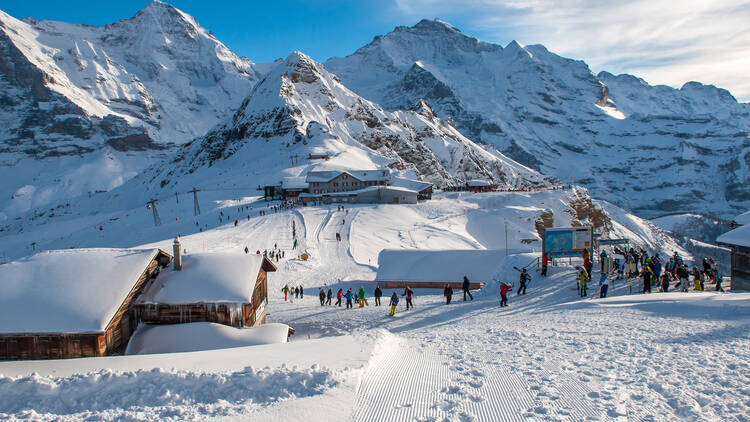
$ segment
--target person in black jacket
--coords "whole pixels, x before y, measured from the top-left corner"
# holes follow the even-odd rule
[[[381,304],[382,291],[379,285],[377,285],[374,292],[375,302],[375,306],[380,306]]]
[[[322,288],[321,288],[319,292],[320,303],[322,307],[323,306],[324,306],[326,298],[326,294]]]
[[[526,284],[530,279],[530,277],[526,269],[527,268],[523,268],[520,275],[519,285],[519,289],[518,290],[517,295],[526,294],[526,288],[527,288]]]
[[[466,298],[467,294],[472,301],[473,297],[470,291],[470,284],[469,280],[466,275],[463,278],[462,291],[463,289],[463,300],[466,301]]]
[[[452,298],[453,290],[450,284],[446,284],[444,290],[444,295],[446,298],[446,304],[450,304]]]
[[[331,305],[332,297],[333,296],[332,289],[330,288],[328,288],[327,293],[327,298],[326,303],[327,305]]]

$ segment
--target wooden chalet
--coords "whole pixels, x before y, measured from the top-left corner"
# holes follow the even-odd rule
[[[716,242],[720,245],[730,248],[731,252],[731,290],[750,290],[750,224],[745,224],[718,237]]]
[[[470,289],[479,289],[483,284],[492,281],[498,266],[505,256],[505,251],[491,250],[382,250],[378,258],[378,269],[375,281],[385,288],[399,288],[407,286],[414,288],[434,288],[441,289],[447,284],[456,289],[461,289],[464,275],[471,281]]]
[[[497,189],[498,185],[489,181],[476,179],[474,180],[470,180],[466,182],[466,189],[471,192],[476,193],[487,192],[491,192]]]
[[[0,343],[0,360],[13,360],[77,358],[122,354],[138,323],[134,310],[134,303],[149,282],[157,276],[162,268],[169,264],[171,256],[160,249],[140,250],[118,249],[71,249],[43,252],[0,266]]]
[[[142,322],[150,324],[172,324],[198,322],[214,322],[236,327],[249,327],[266,322],[266,308],[268,296],[267,273],[276,271],[274,264],[262,255],[226,253],[200,253],[186,255],[181,257],[182,266],[180,270],[170,269],[163,272],[158,279],[154,280],[136,304],[137,318]]]

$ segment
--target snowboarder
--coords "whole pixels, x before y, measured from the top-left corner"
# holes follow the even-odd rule
[[[327,298],[326,303],[327,305],[331,305],[331,304],[333,293],[331,288],[328,288],[327,293]]]
[[[446,299],[446,304],[450,304],[451,300],[452,300],[453,290],[450,284],[445,284],[444,291],[444,295]]]
[[[319,292],[319,297],[321,306],[324,306],[326,298],[326,294],[323,290],[322,287]]]
[[[352,301],[354,297],[354,295],[350,287],[344,295],[346,298],[346,308],[353,308],[353,304]]]
[[[391,308],[389,316],[394,316],[396,311],[397,305],[399,301],[399,300],[398,296],[396,292],[393,292],[393,295],[391,296],[390,303]]]
[[[512,285],[506,283],[502,283],[500,290],[501,298],[500,303],[500,307],[507,307],[508,305],[508,300],[507,295],[511,290],[512,292]]]
[[[530,276],[527,272],[526,268],[523,268],[520,274],[519,284],[519,288],[517,294],[517,295],[526,294],[526,283],[530,280]]]
[[[382,291],[379,285],[377,285],[374,292],[375,302],[375,306],[381,306],[381,303]]]
[[[288,299],[288,295],[290,291],[288,284],[287,284],[280,290],[284,293],[285,297],[285,301],[289,300]]]
[[[344,290],[340,288],[337,293],[337,300],[336,305],[339,307],[343,306],[342,305],[343,291]]]
[[[406,296],[406,310],[408,310],[413,307],[412,299],[413,295],[413,293],[412,289],[408,286],[407,285],[402,296]]]
[[[473,301],[473,297],[470,291],[470,282],[466,275],[463,278],[462,288],[463,294],[463,300],[466,301],[466,297],[468,293],[469,298]]]

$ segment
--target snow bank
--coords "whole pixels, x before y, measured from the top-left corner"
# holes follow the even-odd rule
[[[126,351],[128,355],[139,354],[174,353],[260,345],[286,342],[290,327],[286,324],[272,323],[255,327],[242,329],[214,323],[204,322],[186,324],[164,325],[141,325],[130,340]]]
[[[201,253],[185,255],[182,260],[182,270],[178,271],[171,270],[163,271],[156,281],[141,298],[139,302],[148,303],[171,303],[224,302],[241,302],[246,303],[251,301],[257,277],[263,263],[262,255],[220,252],[215,253]]]
[[[248,367],[238,371],[219,373],[207,373],[187,371],[168,371],[160,369],[125,372],[115,372],[107,370],[64,378],[33,375],[18,378],[0,377],[0,418],[75,420],[94,418],[98,420],[148,420],[171,419],[186,420],[235,415],[282,400],[318,395],[339,384],[330,370],[314,367],[303,370],[283,368],[273,369],[255,369]]]
[[[506,252],[494,250],[382,250],[379,255],[379,267],[375,281],[423,281],[434,282],[461,281],[465,275],[472,281],[487,281],[491,279],[499,263],[504,259]]]
[[[157,254],[159,249],[140,250],[122,249],[73,249],[43,252],[0,266],[0,278],[3,284],[0,290],[0,333],[72,332],[103,331],[137,281]]]

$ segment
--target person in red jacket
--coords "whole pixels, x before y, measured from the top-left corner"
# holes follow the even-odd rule
[[[507,293],[512,290],[513,286],[506,283],[502,283],[501,285],[500,294],[501,294],[500,307],[506,307],[508,306],[507,301]]]
[[[589,280],[591,280],[592,264],[592,263],[588,256],[586,256],[584,260],[584,268],[588,276]]]

